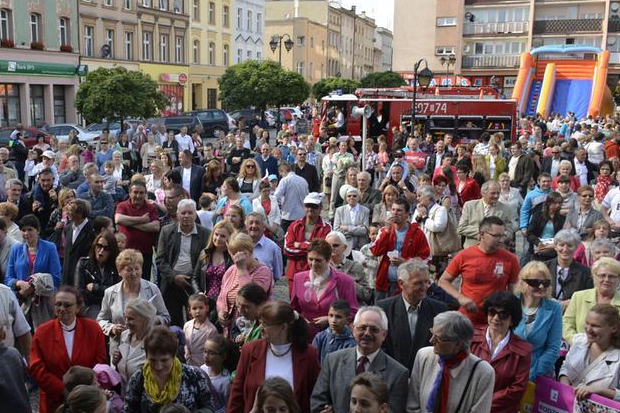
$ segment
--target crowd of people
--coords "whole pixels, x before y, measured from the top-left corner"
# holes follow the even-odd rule
[[[93,146],[52,138],[27,149],[20,124],[12,133],[9,147],[0,149],[0,392],[4,409],[11,412],[158,413],[190,412],[237,413],[380,413],[517,412],[528,383],[545,376],[574,387],[578,400],[594,394],[620,401],[620,248],[620,124],[613,119],[521,118],[516,140],[497,132],[459,142],[449,134],[434,136],[403,124],[365,140],[366,148],[323,121],[315,110],[307,114],[312,133],[301,134],[285,123],[274,138],[258,124],[241,122],[237,130],[203,141],[200,130],[166,131],[161,125],[141,123],[114,135],[105,130]],[[335,110],[333,124],[343,123],[342,112]]]

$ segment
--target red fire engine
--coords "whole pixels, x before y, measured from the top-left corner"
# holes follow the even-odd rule
[[[503,132],[506,140],[515,140],[517,122],[516,101],[502,99],[498,91],[491,87],[430,87],[425,89],[418,87],[416,96],[415,125],[425,133],[430,133],[437,137],[448,133],[454,135],[455,141],[466,143],[479,137],[482,132]],[[399,88],[357,89],[355,93],[345,95],[334,93],[322,98],[322,114],[326,117],[334,106],[340,107],[346,119],[342,132],[357,137],[361,137],[361,119],[351,116],[351,109],[355,106],[362,107],[369,104],[373,109],[373,113],[369,120],[370,136],[386,135],[391,144],[392,133],[391,128],[403,124],[410,128],[411,122],[413,87],[401,87]]]

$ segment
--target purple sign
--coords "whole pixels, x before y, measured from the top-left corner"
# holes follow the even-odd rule
[[[575,398],[574,391],[572,387],[548,378],[538,377],[536,380],[536,386],[533,413],[572,413]]]

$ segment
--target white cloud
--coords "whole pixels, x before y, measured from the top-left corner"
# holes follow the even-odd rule
[[[343,7],[349,8],[353,5],[355,5],[358,13],[365,11],[368,16],[375,19],[377,25],[383,27],[393,30],[394,0],[340,0]]]

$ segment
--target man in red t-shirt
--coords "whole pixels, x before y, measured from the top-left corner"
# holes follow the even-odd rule
[[[513,291],[515,286],[518,281],[519,265],[517,257],[502,247],[502,243],[505,236],[505,224],[500,217],[492,216],[482,219],[479,227],[480,241],[479,243],[463,250],[457,254],[448,266],[438,282],[439,286],[458,301],[461,307],[460,311],[470,319],[476,327],[487,325],[487,320],[482,310],[483,300],[495,291]],[[462,278],[460,291],[451,284],[460,274]]]
[[[126,248],[132,248],[141,252],[143,256],[142,278],[150,280],[153,251],[155,238],[160,228],[159,221],[159,216],[157,208],[154,204],[146,200],[146,187],[144,183],[140,181],[134,181],[131,185],[129,191],[129,199],[118,204],[116,208],[115,221],[119,230],[127,237]]]
[[[426,161],[427,155],[419,149],[419,142],[417,138],[410,137],[407,142],[407,147],[403,149],[405,156],[405,161],[409,164],[413,164],[415,167],[418,174],[424,172],[426,165]]]

